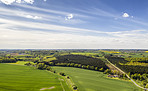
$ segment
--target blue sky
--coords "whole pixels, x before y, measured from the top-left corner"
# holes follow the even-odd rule
[[[148,39],[148,11],[147,0],[0,0],[0,48],[3,49],[62,49],[132,49],[148,49]]]

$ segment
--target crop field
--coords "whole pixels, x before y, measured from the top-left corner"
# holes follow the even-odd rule
[[[48,72],[44,70],[40,70],[36,69],[33,67],[19,65],[7,64],[0,64],[0,91],[41,91],[39,90],[44,91],[63,91],[63,88],[66,91],[70,91],[70,90],[65,81],[63,80],[59,80],[62,79],[62,77],[56,74],[49,72]]]
[[[101,72],[94,71],[82,69],[70,67],[61,67],[55,66],[52,68],[58,72],[63,72],[67,75],[71,77],[69,78],[72,79],[72,80],[78,88],[81,91],[142,91],[142,90],[135,86],[132,82],[128,81],[127,81],[116,79],[107,78],[107,75],[106,75]]]

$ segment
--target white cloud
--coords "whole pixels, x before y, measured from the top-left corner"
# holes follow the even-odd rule
[[[25,13],[26,12],[22,13],[19,13],[14,11],[16,14],[17,15],[21,17],[23,17],[31,19],[42,19],[42,17],[40,16],[33,15]]]
[[[146,39],[147,38],[137,39],[127,37],[121,38],[106,37],[96,36],[87,36],[71,34],[59,33],[55,33],[40,31],[21,31],[18,29],[14,30],[10,29],[4,29],[4,27],[0,27],[2,28],[0,31],[0,32],[2,36],[0,36],[0,48],[4,49],[7,48],[29,48],[27,49],[36,48],[46,48],[44,49],[50,48],[48,49],[55,48],[59,49],[62,48],[69,48],[73,49],[75,48],[80,49],[85,48],[83,49],[92,48],[104,48],[102,49],[109,48],[122,48],[120,49],[129,48],[147,48],[148,42],[145,41]],[[138,46],[137,44],[138,42]]]
[[[69,20],[73,18],[75,16],[72,14],[70,14],[66,16],[65,19],[65,20]]]
[[[124,13],[122,16],[122,17],[126,17],[124,18],[129,17],[129,14],[128,13]]]
[[[7,5],[10,5],[15,2],[18,3],[26,3],[33,4],[34,2],[34,0],[0,0],[1,2]]]
[[[104,32],[92,30],[85,29],[79,28],[68,27],[55,25],[39,23],[31,22],[19,21],[15,20],[11,20],[1,19],[0,17],[0,23],[5,23],[0,25],[1,29],[0,30],[1,37],[0,35],[0,48],[147,48],[148,42],[144,41],[147,39],[148,39],[148,34],[146,30],[138,30],[128,31],[108,32]],[[97,34],[101,33],[111,35],[115,37],[103,36],[104,37],[100,36],[87,35],[83,35],[83,33],[90,33]],[[41,30],[49,30],[49,31],[33,31],[35,29],[31,29],[32,31],[22,31],[25,30],[29,30],[24,28],[35,28]],[[61,32],[59,33],[49,32],[51,31],[50,30],[59,31]],[[18,25],[20,27],[24,27],[23,30],[17,29]],[[118,37],[118,41],[117,39]],[[138,46],[137,44],[138,42]]]
[[[16,0],[17,3],[22,3],[22,0]]]
[[[48,0],[43,0],[46,2]]]
[[[15,2],[17,0],[1,0],[1,2],[7,5],[11,5],[10,4]]]

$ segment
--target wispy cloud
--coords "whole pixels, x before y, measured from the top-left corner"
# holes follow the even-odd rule
[[[59,33],[55,33],[40,31],[21,31],[18,29],[14,30],[10,29],[4,29],[0,30],[2,36],[0,36],[0,48],[29,48],[46,48],[79,48],[100,48],[140,48],[141,45],[143,47],[141,48],[146,48],[146,46],[148,43],[145,39],[136,39],[127,37],[121,38],[123,37],[116,39],[118,38],[109,37],[111,38],[106,37],[96,36],[85,36],[74,34]],[[138,42],[138,46],[137,44]],[[9,46],[10,45],[12,46]]]
[[[33,6],[25,5],[20,5],[18,4],[15,6],[27,9],[36,11],[41,12],[45,12],[50,14],[54,14],[61,15],[65,17],[67,15],[71,14],[71,12],[62,11],[61,9],[61,11],[52,9],[49,9],[41,8]],[[81,17],[88,18],[88,16],[86,15],[81,14],[77,13],[74,13],[72,14],[78,17],[80,17],[83,18]]]
[[[6,29],[7,28],[17,28],[19,27],[17,26],[26,28],[30,28],[34,29],[34,28],[38,29],[42,31],[43,30],[49,30],[49,31],[51,30],[64,32],[65,34],[66,30],[68,32],[75,33],[79,33],[83,34],[84,32],[84,35],[87,31],[88,35],[90,33],[99,34],[97,35],[102,34],[104,34],[116,37],[133,37],[137,38],[135,37],[140,38],[136,36],[138,35],[139,36],[141,35],[142,38],[146,36],[142,36],[144,35],[148,32],[144,30],[137,30],[129,31],[125,31],[109,32],[105,32],[97,30],[93,30],[81,28],[69,27],[57,25],[42,23],[33,22],[21,21],[21,22],[16,20],[12,20],[2,19],[0,17],[0,23],[4,23]],[[28,24],[30,25],[27,25]]]
[[[72,19],[74,15],[72,13],[72,16],[66,16],[69,18],[66,18],[71,20],[69,21],[65,21],[65,16],[59,14],[55,15],[50,14],[46,13],[42,13],[35,11],[24,11],[16,9],[17,10],[14,9],[13,11],[9,9],[4,8],[0,8],[0,12],[1,10],[0,14],[5,16],[6,17],[7,15],[8,19],[10,17],[15,17],[13,16],[18,17],[22,17],[22,19],[22,20],[26,20],[24,19],[23,18],[25,18],[32,19],[44,22],[51,22],[61,24],[78,24],[85,23],[87,22],[79,19]]]
[[[0,48],[139,48],[140,45],[141,47],[142,45],[144,49],[145,48],[147,47],[144,45],[148,44],[148,42],[144,41],[148,38],[148,32],[145,30],[137,30],[127,31],[109,32],[105,32],[94,30],[85,29],[81,28],[77,28],[61,26],[57,25],[47,24],[32,22],[11,20],[4,19],[0,19],[0,23],[4,23],[0,25],[1,28],[0,33],[1,33],[0,40]],[[106,34],[111,36],[95,36],[89,34],[91,33],[93,33],[98,35],[101,34]],[[59,31],[58,33],[50,32],[50,30]],[[18,27],[23,27],[25,31],[23,31]],[[27,28],[32,28],[31,32],[30,30],[29,32]],[[39,29],[39,31],[37,31],[33,28]],[[87,33],[90,35],[82,35],[86,33]],[[42,31],[43,29],[47,30],[49,31]],[[139,45],[138,47],[136,44],[139,43]],[[7,45],[11,45],[11,47],[9,46]],[[26,28],[27,30],[27,31],[25,30]]]
[[[20,16],[32,19],[42,19],[42,17],[38,16],[29,15],[21,14],[20,15]]]

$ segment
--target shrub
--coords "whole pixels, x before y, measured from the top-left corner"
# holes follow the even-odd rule
[[[73,85],[72,87],[75,91],[77,88],[77,86]]]
[[[48,70],[51,70],[51,68],[52,67],[48,66],[47,65],[46,70],[50,71]]]
[[[37,68],[42,70],[46,69],[47,66],[43,63],[39,63],[38,65],[37,63]]]
[[[23,64],[29,66],[32,65],[30,62],[28,63]]]
[[[80,65],[79,63],[78,68],[81,68],[81,64]]]
[[[102,68],[100,68],[99,71],[103,72],[105,70]]]
[[[74,65],[76,64],[72,63],[71,62],[70,67],[74,67]]]
[[[56,73],[56,71],[53,71],[53,73]]]
[[[62,76],[66,76],[65,73],[62,72],[58,73]]]
[[[104,71],[104,74],[112,74],[111,70],[109,69],[108,69]]]

